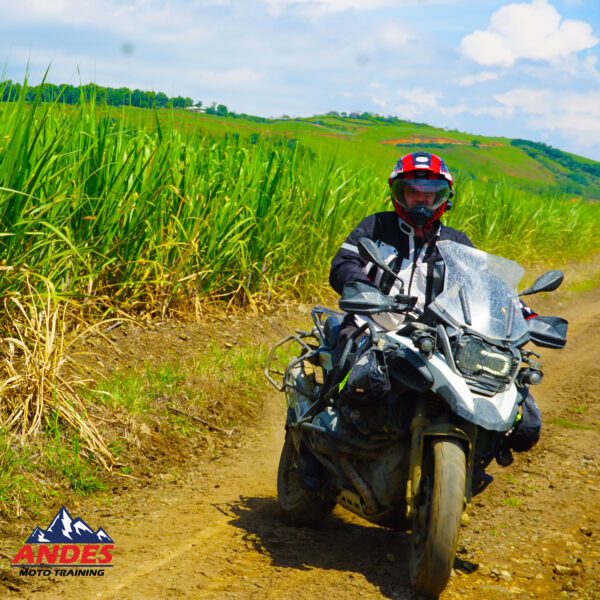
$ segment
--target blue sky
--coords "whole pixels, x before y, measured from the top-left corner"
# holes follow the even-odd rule
[[[96,82],[105,86],[138,88],[191,97],[206,104],[216,101],[234,111],[266,116],[306,116],[329,111],[369,111],[477,134],[527,138],[600,161],[600,1],[588,0],[322,0],[1,0],[0,58],[5,65],[5,78],[22,81],[29,63],[31,83],[38,83],[50,63],[49,82],[58,83]]]

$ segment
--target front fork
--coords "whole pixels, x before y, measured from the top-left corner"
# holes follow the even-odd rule
[[[417,514],[417,502],[420,493],[422,472],[424,442],[426,437],[438,437],[457,438],[464,444],[467,454],[465,504],[470,501],[472,494],[472,480],[477,429],[475,425],[464,421],[459,428],[445,420],[440,423],[438,419],[432,424],[427,415],[427,404],[426,399],[422,398],[418,400],[411,426],[411,442],[409,476],[406,489],[406,504],[407,508],[406,515],[407,519],[414,519]]]

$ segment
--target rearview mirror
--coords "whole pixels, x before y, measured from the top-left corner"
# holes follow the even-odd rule
[[[379,247],[377,245],[373,240],[366,237],[363,237],[359,239],[357,246],[360,256],[365,260],[373,262],[385,268],[385,261]]]
[[[550,271],[540,276],[531,287],[520,293],[519,296],[524,296],[547,291],[552,291],[558,288],[564,279],[564,274],[560,271]]]
[[[400,292],[404,294],[404,284],[401,278],[387,265],[379,247],[374,241],[366,237],[361,237],[358,242],[357,246],[359,254],[364,260],[372,262],[376,264],[384,271],[389,274],[400,282]]]

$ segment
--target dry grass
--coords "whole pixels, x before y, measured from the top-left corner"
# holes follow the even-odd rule
[[[42,295],[32,287],[29,274],[25,273],[24,278],[28,294],[23,296],[12,295],[4,298],[3,305],[4,329],[12,333],[0,338],[0,427],[20,437],[24,441],[36,435],[44,425],[57,418],[66,426],[75,432],[81,440],[83,448],[93,455],[108,470],[114,463],[113,456],[90,418],[86,407],[77,390],[88,383],[76,375],[71,368],[68,375],[65,367],[69,361],[68,350],[75,341],[92,328],[88,327],[77,333],[69,330],[69,324],[73,324],[74,312],[68,300],[58,300],[50,283],[46,282],[46,294]]]

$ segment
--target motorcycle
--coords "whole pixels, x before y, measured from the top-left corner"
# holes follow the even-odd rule
[[[372,286],[358,282],[346,283],[339,305],[341,312],[318,306],[312,310],[313,330],[298,331],[275,344],[268,357],[264,375],[277,390],[285,392],[287,404],[286,433],[277,476],[277,494],[284,521],[294,525],[317,525],[338,504],[368,521],[410,533],[409,569],[412,587],[423,596],[438,597],[447,583],[454,563],[462,515],[473,495],[479,493],[491,480],[484,470],[496,457],[500,463],[508,437],[517,422],[530,385],[540,384],[543,373],[538,354],[523,347],[529,342],[548,348],[562,348],[566,342],[567,321],[558,317],[524,318],[518,297],[558,288],[564,277],[559,270],[544,274],[528,289],[518,294],[516,289],[524,271],[517,263],[448,240],[437,243],[445,265],[443,291],[422,311],[415,307],[417,298],[402,294],[391,298]],[[359,327],[346,345],[337,365],[332,364],[332,353],[345,312],[354,314]],[[397,279],[374,242],[364,237],[357,244],[360,255]],[[299,345],[282,372],[274,365],[288,344]]]

